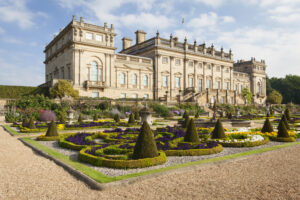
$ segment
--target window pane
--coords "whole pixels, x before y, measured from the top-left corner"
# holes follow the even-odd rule
[[[146,75],[144,75],[144,86],[148,86],[148,76]]]
[[[96,40],[101,42],[102,40],[102,36],[100,35],[96,35]]]
[[[193,78],[189,78],[189,87],[193,87]]]
[[[176,77],[176,88],[180,88],[180,78],[178,77]]]
[[[125,84],[125,75],[126,74],[122,73],[120,75],[120,84]]]
[[[149,99],[149,94],[144,94],[144,98],[147,99]]]
[[[99,96],[99,92],[92,92],[92,97],[94,98],[98,98]]]
[[[92,40],[93,39],[93,35],[90,33],[86,33],[86,39]]]
[[[163,87],[167,87],[167,76],[163,76]]]
[[[132,79],[132,83],[133,85],[137,85],[137,75],[135,74],[133,74]]]
[[[126,98],[126,93],[121,93],[120,96],[120,98]]]

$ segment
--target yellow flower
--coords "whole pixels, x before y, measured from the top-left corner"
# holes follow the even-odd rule
[[[65,127],[65,125],[63,124],[58,124],[57,127],[58,130],[63,130]]]

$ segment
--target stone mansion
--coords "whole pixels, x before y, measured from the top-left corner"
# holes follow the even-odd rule
[[[222,48],[218,51],[213,45],[197,44],[196,40],[193,44],[189,44],[185,38],[183,42],[179,42],[177,37],[170,35],[169,39],[161,38],[158,32],[155,37],[146,40],[146,33],[140,29],[136,31],[136,42],[132,45],[132,39],[124,37],[121,52],[116,54],[114,25],[108,27],[107,22],[100,26],[85,23],[82,16],[78,22],[73,15],[73,20],[62,30],[54,38],[45,48],[45,85],[52,87],[59,79],[68,79],[79,92],[80,96],[97,97],[106,97],[114,99],[123,98],[142,98],[173,102],[197,102],[201,105],[216,102],[220,103],[241,104],[246,103],[241,94],[242,88],[247,88],[253,93],[253,101],[258,104],[266,103],[266,66],[264,60],[258,61],[253,58],[248,61],[240,60],[234,64],[232,51],[226,52]]]

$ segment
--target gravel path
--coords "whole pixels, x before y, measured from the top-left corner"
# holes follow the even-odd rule
[[[194,169],[163,175],[159,177],[143,180],[127,186],[113,188],[103,191],[97,191],[89,189],[85,184],[77,180],[67,172],[53,162],[35,154],[31,149],[25,146],[16,138],[12,137],[0,127],[0,144],[1,148],[0,155],[0,199],[300,199],[300,145],[269,152],[253,156],[245,157],[217,164],[200,166]]]

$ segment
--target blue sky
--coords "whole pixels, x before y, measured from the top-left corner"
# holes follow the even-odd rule
[[[162,37],[168,38],[171,33],[182,41],[186,37],[191,44],[195,40],[199,43],[205,41],[207,45],[213,44],[218,50],[223,46],[225,51],[232,49],[235,60],[242,59],[247,60],[254,56],[257,60],[264,59],[267,65],[267,72],[270,77],[282,77],[288,74],[300,75],[300,0],[173,0],[51,0],[0,0],[0,84],[11,85],[26,85],[35,86],[44,82],[44,46],[52,39],[54,34],[70,22],[74,13],[78,18],[83,15],[85,22],[101,25],[105,22],[109,24],[113,23],[117,34],[116,43],[119,52],[121,45],[121,38],[125,36],[135,40],[134,32],[139,28],[147,32],[147,38],[153,37],[158,29]],[[184,24],[180,23],[184,17]]]

